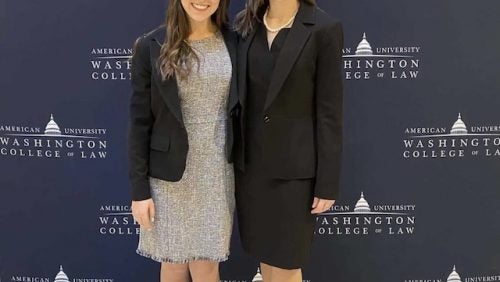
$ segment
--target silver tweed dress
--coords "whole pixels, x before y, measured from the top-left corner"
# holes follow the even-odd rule
[[[220,30],[212,37],[200,40],[189,41],[200,60],[199,65],[194,64],[192,74],[186,79],[177,81],[183,118],[188,135],[189,148],[185,172],[180,182],[169,182],[150,177],[150,185],[156,213],[152,231],[141,229],[137,253],[159,262],[185,263],[197,260],[224,261],[228,258],[234,211],[234,174],[232,165],[227,162],[225,150],[226,136],[227,105],[232,71],[231,60]]]

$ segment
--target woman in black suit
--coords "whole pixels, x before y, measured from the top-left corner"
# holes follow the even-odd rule
[[[238,74],[241,109],[241,128],[238,143],[236,182],[236,201],[241,238],[244,249],[260,260],[264,281],[302,281],[301,271],[310,252],[315,222],[314,215],[326,211],[333,205],[338,193],[342,144],[342,76],[341,72],[343,39],[342,26],[315,5],[314,0],[247,0],[246,8],[237,17],[235,26],[241,37],[238,49]]]

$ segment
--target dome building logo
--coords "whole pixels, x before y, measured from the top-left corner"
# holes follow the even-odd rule
[[[254,282],[264,282],[260,269],[261,268],[257,268],[257,272],[251,281]],[[301,280],[304,282],[311,282],[311,280]]]
[[[401,46],[379,47],[373,48],[371,43],[368,41],[367,34],[363,33],[362,37],[355,49],[348,47],[343,49],[344,68],[345,74],[345,79],[350,80],[390,79],[416,79],[419,77],[420,65],[420,60],[419,56],[422,50],[420,46]]]
[[[371,211],[370,207],[367,201],[365,200],[363,192],[361,193],[361,197],[356,204],[354,211],[356,213],[370,213]]]
[[[263,282],[263,278],[260,271],[260,267],[259,269],[258,267],[257,272],[252,281],[253,282]]]
[[[89,281],[110,282],[114,282],[115,280],[114,278],[104,277],[78,277],[70,279],[68,275],[65,272],[62,265],[60,265],[59,270],[54,277],[53,274],[33,275],[29,276],[16,274],[9,275],[9,281],[15,282],[22,281],[27,281],[50,282],[72,282]],[[46,273],[55,273],[54,269],[51,271]]]
[[[352,236],[357,237],[373,235],[374,236],[398,236],[399,239],[402,236],[412,236],[415,232],[415,214],[416,205],[412,204],[377,204],[371,205],[366,197],[364,192],[361,192],[359,197],[354,206],[348,205],[336,204],[328,211],[317,217],[316,236],[333,236]]]
[[[372,48],[370,44],[367,40],[366,37],[366,33],[363,33],[363,38],[360,43],[359,43],[355,53],[355,57],[368,56],[373,56],[373,53]]]
[[[74,159],[90,159],[101,160],[107,158],[108,142],[106,139],[107,128],[72,128],[66,127],[62,128],[56,119],[54,114],[50,114],[50,117],[44,127],[38,127],[19,125],[0,125],[0,158],[4,157],[29,158],[42,158],[61,159],[65,158]]]
[[[50,120],[45,129],[45,135],[58,136],[62,135],[61,134],[60,128],[54,120],[53,117],[52,113],[50,119]]]
[[[255,274],[251,280],[247,279],[240,280],[238,279],[231,279],[223,278],[219,281],[222,282],[264,282],[263,277],[260,270],[260,267],[257,267],[257,270]],[[312,282],[312,280],[309,280],[303,279],[302,282]]]
[[[456,267],[454,266],[452,271],[448,277],[447,282],[463,282],[460,277],[458,273],[456,271]]]
[[[465,124],[462,120],[461,118],[461,114],[459,113],[457,121],[454,124],[451,129],[450,134],[451,135],[466,135],[469,133]]]
[[[64,273],[62,265],[60,266],[60,270],[56,276],[54,282],[70,282],[70,281],[67,275]]]
[[[474,125],[470,126],[462,113],[458,113],[457,118],[449,128],[445,127],[413,127],[404,129],[403,146],[402,158],[407,159],[418,159],[420,158],[427,159],[463,158],[486,157],[500,157],[500,125]]]
[[[125,48],[95,47],[90,52],[90,79],[93,81],[131,81],[131,64],[130,60],[133,53],[133,48]]]
[[[443,278],[447,276],[445,276],[441,278],[419,278],[405,279],[404,282],[415,282],[419,281],[440,282],[469,282],[490,281],[488,282],[500,281],[500,275],[478,275],[466,277],[462,277],[457,270],[457,267],[454,265],[448,275],[446,279]]]

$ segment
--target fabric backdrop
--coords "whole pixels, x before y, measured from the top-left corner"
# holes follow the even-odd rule
[[[331,282],[500,281],[500,70],[500,2],[495,0],[470,1],[460,0],[423,1],[369,0],[320,0],[318,5],[343,23],[345,34],[344,64],[345,76],[345,142],[341,192],[334,209],[318,217],[313,254],[304,274],[304,281]],[[132,221],[127,173],[126,138],[130,89],[130,65],[131,45],[137,37],[162,23],[166,2],[155,0],[52,0],[48,1],[0,0],[0,281],[144,282],[158,281],[159,265],[135,254],[139,227]],[[235,232],[231,259],[221,265],[222,281],[251,282],[257,272],[257,262],[243,253]],[[232,2],[231,15],[243,8],[243,0]]]

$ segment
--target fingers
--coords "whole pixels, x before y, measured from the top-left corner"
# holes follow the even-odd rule
[[[141,226],[142,226],[141,218],[140,218],[138,210],[137,203],[136,201],[132,201],[131,207],[132,213],[133,218],[135,222]]]
[[[133,218],[135,222],[141,226],[142,226],[142,222],[141,222],[139,217],[138,215],[133,213]]]
[[[144,212],[140,214],[141,220],[141,222],[144,224],[141,224],[142,227],[149,231],[151,231],[152,227],[152,224],[149,216],[149,212]]]
[[[134,220],[143,228],[149,231],[153,228],[152,223],[154,222],[155,210],[154,204],[152,200],[150,198],[149,200],[139,201],[133,201],[132,204],[132,212]]]
[[[312,203],[312,207],[314,210],[317,206],[319,201],[319,199],[320,198],[314,197],[313,204]]]
[[[318,204],[311,212],[311,214],[317,214],[322,213],[324,208],[324,204],[322,200],[321,199],[318,203]]]
[[[336,201],[332,200],[319,199],[317,204],[315,208],[312,211],[311,209],[311,214],[317,214],[322,213],[330,209],[333,204]]]
[[[154,203],[151,203],[149,206],[149,219],[151,223],[154,223],[156,211],[155,213],[155,207]]]

